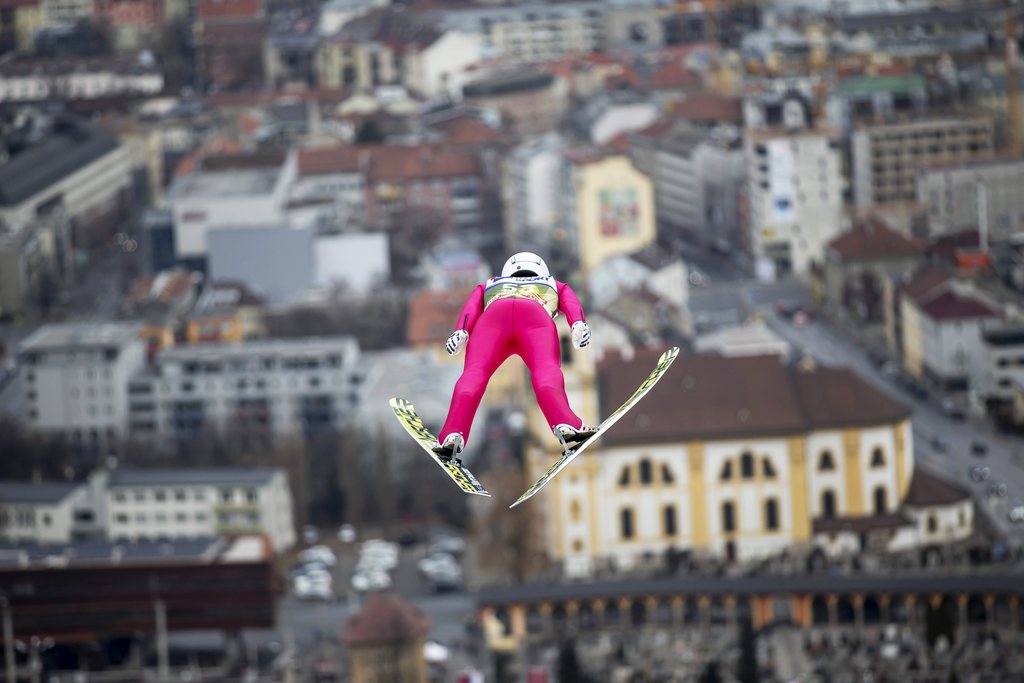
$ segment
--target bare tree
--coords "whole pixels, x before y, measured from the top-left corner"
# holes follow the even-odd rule
[[[492,576],[499,577],[506,582],[521,583],[545,569],[548,563],[543,546],[541,521],[534,507],[528,504],[514,509],[508,508],[528,485],[524,470],[518,468],[504,467],[489,473],[482,481],[492,493],[491,505],[474,524],[474,537],[481,567]]]

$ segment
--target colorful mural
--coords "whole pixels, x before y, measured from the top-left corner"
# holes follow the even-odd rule
[[[613,188],[598,191],[600,228],[602,236],[621,236],[637,234],[639,227],[639,203],[636,188]]]

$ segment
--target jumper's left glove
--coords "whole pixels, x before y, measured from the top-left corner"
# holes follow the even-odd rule
[[[571,327],[573,348],[580,349],[589,345],[591,338],[590,328],[586,322],[582,321],[578,321]]]
[[[464,330],[457,330],[446,340],[446,349],[449,355],[456,355],[462,352],[468,341],[469,333]]]

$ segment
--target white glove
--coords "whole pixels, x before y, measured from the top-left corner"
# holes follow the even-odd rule
[[[571,327],[573,348],[580,349],[589,345],[591,338],[590,328],[586,322],[582,321],[578,321]]]
[[[462,352],[468,341],[469,333],[464,330],[457,330],[446,340],[446,350],[451,355],[456,355]]]

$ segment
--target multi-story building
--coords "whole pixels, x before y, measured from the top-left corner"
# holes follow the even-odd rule
[[[0,55],[15,51],[22,52],[30,52],[33,46],[33,35],[43,24],[40,0],[4,0],[0,5]]]
[[[358,344],[352,337],[254,341],[232,344],[215,344],[169,349],[158,355],[153,366],[137,374],[126,384],[130,396],[129,425],[132,436],[174,446],[195,439],[208,430],[230,430],[240,438],[261,441],[290,434],[311,436],[342,427],[361,399],[361,389],[371,369],[360,364]]]
[[[145,45],[146,41],[157,37],[165,22],[167,3],[160,0],[95,0],[93,8],[94,21],[107,24],[112,32],[115,46],[120,49],[137,49]]]
[[[93,4],[91,0],[41,0],[41,6],[44,26],[71,26],[82,20],[87,20],[92,16]]]
[[[567,55],[600,52],[604,45],[604,17],[606,5],[596,2],[568,2],[555,4],[526,4],[495,7],[444,9],[434,13],[443,29],[481,35],[483,39],[484,57],[507,58],[522,62],[540,63],[553,61]]]
[[[492,109],[498,111],[508,126],[521,136],[542,135],[555,129],[569,107],[568,86],[565,80],[533,69],[521,69],[513,72],[498,72],[476,79],[463,85],[461,95],[467,104],[483,109]]]
[[[128,414],[128,380],[145,364],[146,346],[140,335],[143,325],[136,323],[63,323],[45,325],[27,338],[19,347],[19,359],[24,369],[24,396],[29,424],[36,431],[61,437],[73,446],[92,456],[109,453],[123,434]]]
[[[978,229],[984,219],[990,241],[1001,241],[1024,230],[1024,167],[1024,157],[1003,157],[999,158],[976,158],[919,168],[916,180],[916,200],[926,212],[928,223],[928,233],[931,237]]]
[[[1024,327],[1014,327],[987,329],[982,332],[982,343],[984,348],[985,366],[984,374],[977,378],[975,385],[979,393],[983,398],[997,401],[1004,404],[1012,403],[1019,390],[1016,385],[1024,375]]]
[[[748,186],[749,220],[748,244],[752,255],[758,261],[774,264],[775,272],[807,273],[812,263],[824,261],[826,245],[842,231],[843,209],[843,182],[838,144],[831,134],[812,130],[802,130],[786,133],[769,130],[749,130],[745,140],[745,152],[749,174]]]
[[[275,468],[198,468],[194,469],[116,469],[110,472],[106,487],[106,527],[109,540],[122,540],[192,538],[259,533],[266,536],[275,551],[285,550],[295,544],[291,491],[285,471]]]
[[[145,97],[159,94],[164,89],[164,77],[156,64],[137,55],[118,55],[83,58],[51,57],[26,57],[9,60],[0,65],[0,102],[35,103],[54,100],[59,101],[91,100],[110,97]]]
[[[849,524],[899,511],[914,473],[913,437],[909,408],[888,398],[847,369],[818,367],[808,363],[785,365],[777,355],[733,357],[699,356],[677,358],[672,370],[675,381],[662,381],[626,419],[550,483],[537,501],[545,517],[547,551],[570,570],[584,574],[610,560],[619,568],[635,567],[673,547],[700,555],[742,560],[813,549],[815,525],[821,520],[844,520]],[[631,359],[607,353],[595,379],[603,415],[634,391],[655,359],[652,353],[639,352]],[[549,454],[531,453],[531,470],[539,474],[549,466]]]
[[[268,23],[262,0],[200,0],[196,6],[194,31],[195,35],[197,68],[205,84],[226,88],[263,85],[264,80],[264,40],[268,33]]]
[[[926,378],[948,388],[966,388],[979,381],[985,376],[988,362],[982,337],[985,331],[998,326],[1002,318],[1000,306],[969,283],[948,279],[927,287],[919,285],[913,280],[907,284],[899,300],[899,311],[902,347],[901,353],[905,369],[915,378]]]
[[[10,543],[30,542],[41,543],[66,543],[72,541],[75,525],[75,516],[83,497],[84,485],[70,482],[37,483],[16,481],[0,481],[0,539]]]
[[[18,148],[12,147],[8,156],[0,165],[0,312],[7,314],[22,312],[38,299],[40,282],[44,279],[64,280],[73,273],[72,248],[88,248],[97,243],[107,243],[119,225],[116,219],[128,204],[131,176],[131,164],[127,151],[112,137],[80,119],[62,115],[52,120],[36,112],[26,112],[22,127],[11,135],[24,135],[28,144]]]
[[[562,137],[554,132],[525,142],[512,150],[505,159],[503,188],[506,232],[510,239],[509,247],[514,251],[529,250],[548,251],[552,232],[557,222],[561,200],[560,183],[562,164],[562,155],[566,145]]]
[[[581,277],[586,277],[610,257],[634,252],[654,242],[656,238],[654,188],[650,178],[636,169],[628,156],[587,147],[571,149],[566,154],[561,186],[563,199],[559,227],[568,234],[564,237],[578,258]]]
[[[860,208],[894,202],[913,202],[917,197],[917,177],[919,168],[973,158],[981,154],[990,153],[994,148],[994,125],[990,119],[951,117],[864,126],[854,131],[851,144],[852,174],[855,205]]]
[[[289,220],[292,224],[309,225],[320,228],[330,225],[350,226],[363,220],[365,197],[365,172],[372,158],[372,151],[364,147],[339,146],[333,147],[293,150],[297,172],[289,197]]]

